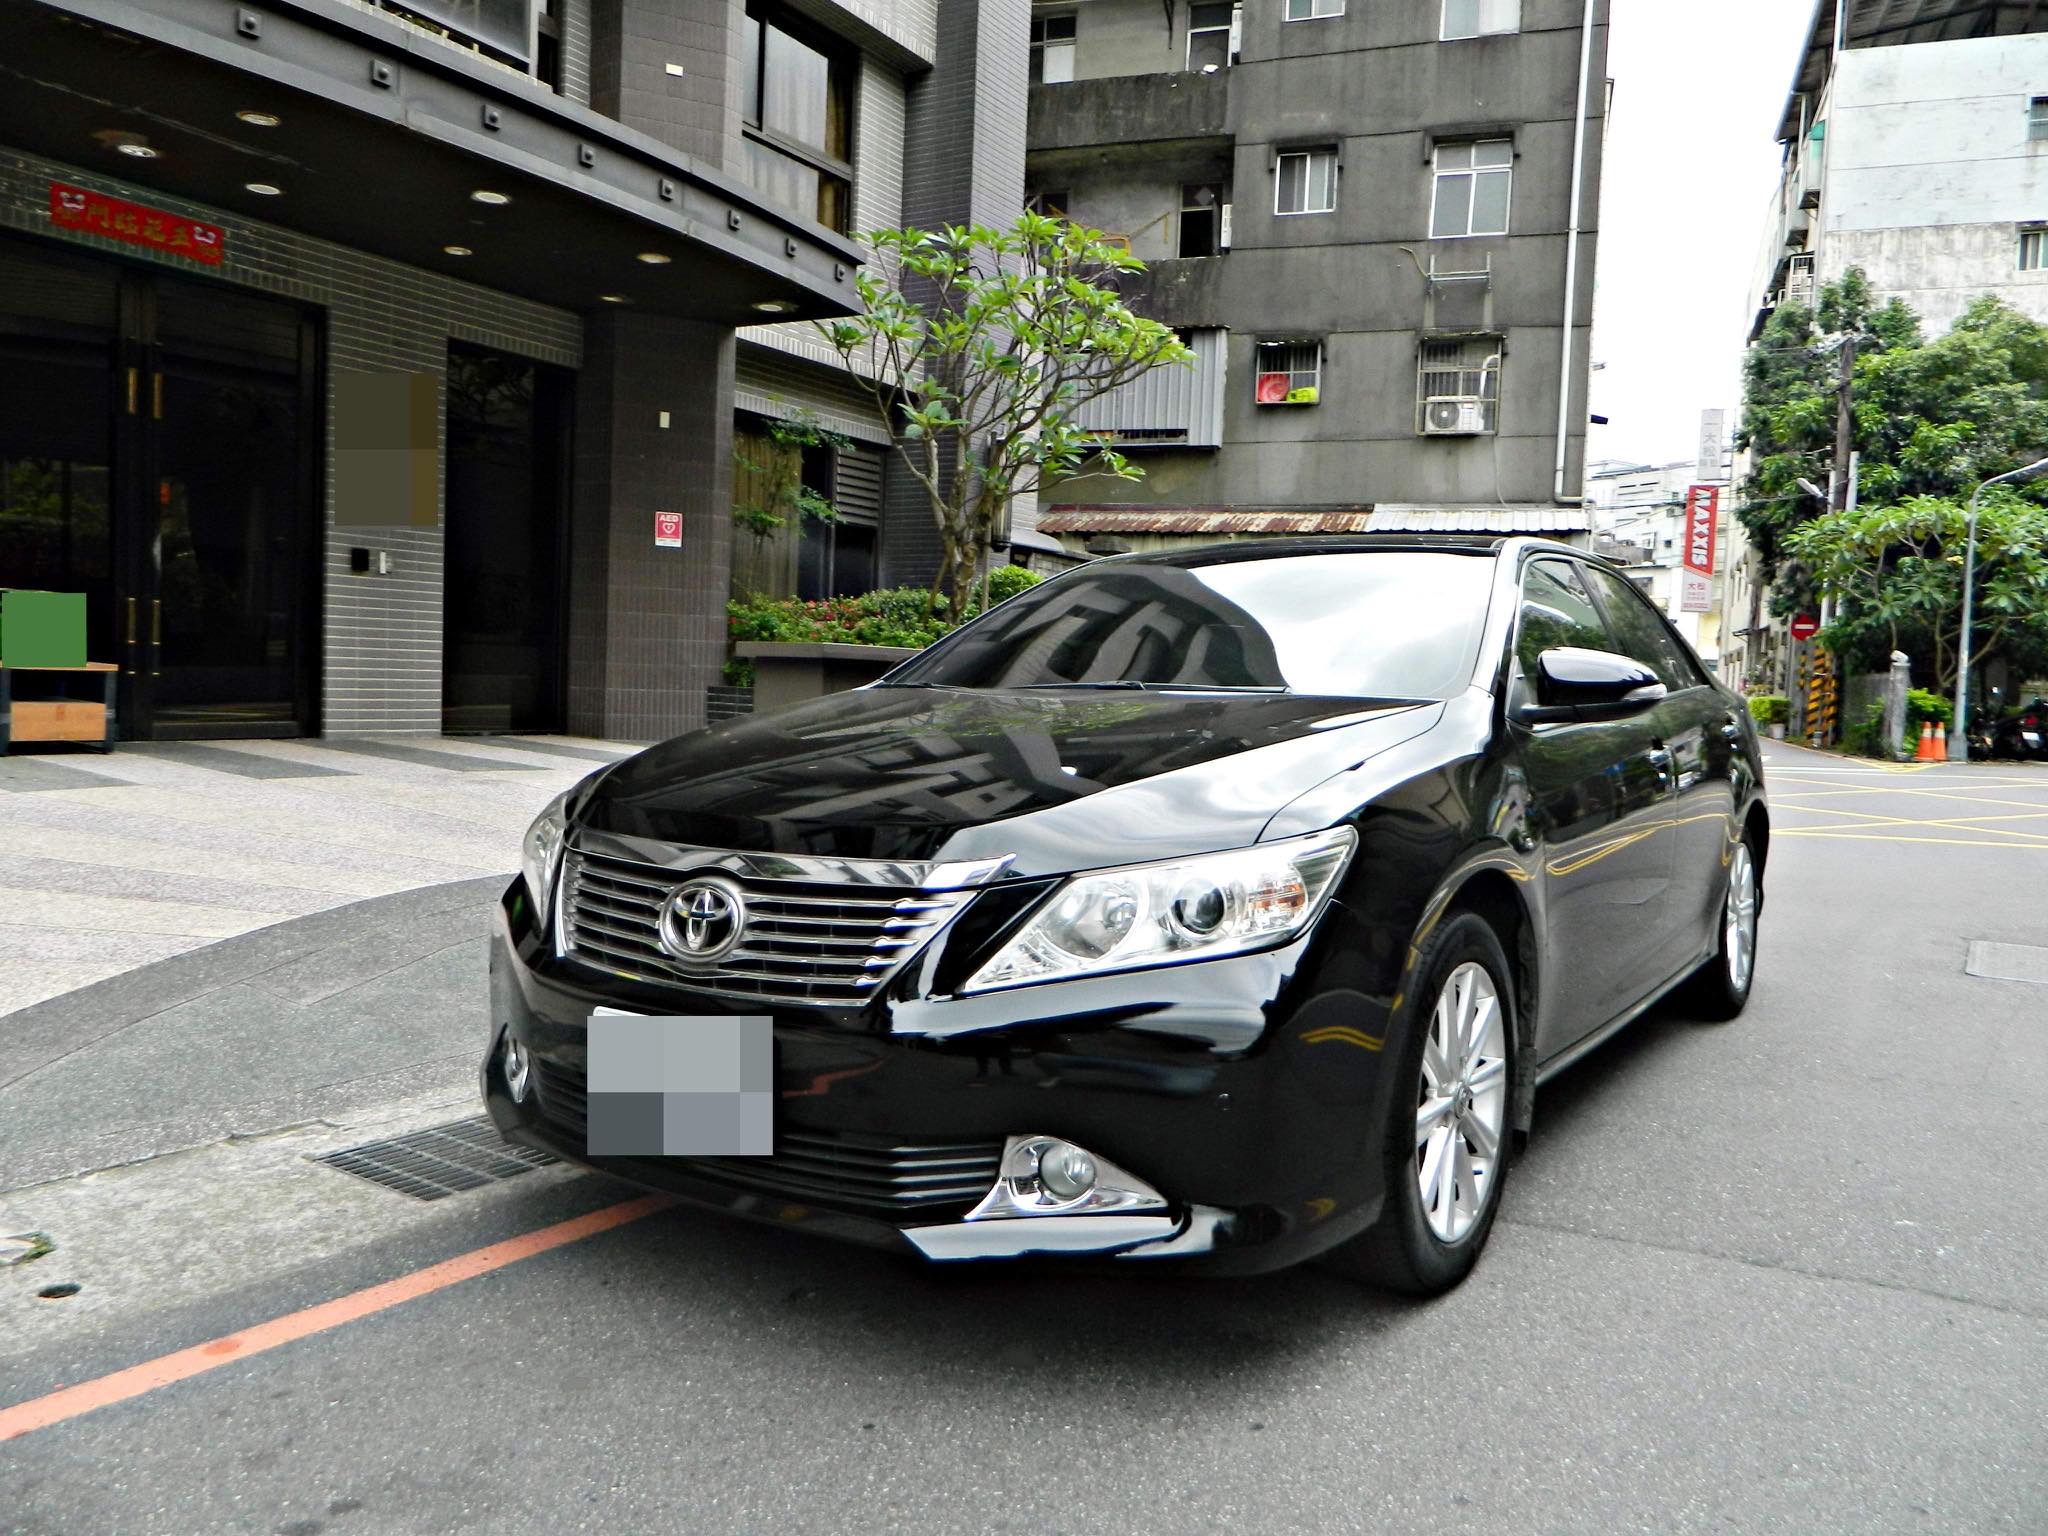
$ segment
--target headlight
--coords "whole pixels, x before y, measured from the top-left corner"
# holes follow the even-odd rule
[[[542,924],[546,923],[549,912],[549,894],[559,866],[567,824],[567,805],[580,785],[554,797],[529,827],[523,839],[521,872]]]
[[[1282,942],[1305,930],[1323,908],[1355,844],[1354,831],[1343,828],[1220,854],[1094,872],[1071,878],[962,990],[970,992],[1235,954]]]

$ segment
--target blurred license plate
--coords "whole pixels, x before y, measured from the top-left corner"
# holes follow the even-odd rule
[[[773,1151],[773,1020],[767,1016],[649,1016],[602,1008],[591,1014],[588,1033],[588,1154],[611,1156],[767,1156]]]

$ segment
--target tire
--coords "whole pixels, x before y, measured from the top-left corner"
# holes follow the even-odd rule
[[[1683,1000],[1692,1014],[1710,1022],[1734,1020],[1746,1008],[1753,986],[1762,897],[1760,866],[1751,836],[1747,831],[1731,852],[1715,954],[1686,982]],[[1738,882],[1747,882],[1747,918],[1740,909]]]
[[[1490,1234],[1515,1139],[1509,1122],[1514,1083],[1514,1052],[1518,1031],[1513,974],[1492,925],[1473,913],[1449,914],[1423,941],[1405,990],[1414,998],[1432,1000],[1412,1013],[1393,1059],[1394,1077],[1384,1121],[1370,1132],[1382,1163],[1386,1199],[1378,1223],[1330,1254],[1331,1265],[1370,1284],[1417,1297],[1439,1296],[1468,1276]],[[1462,1063],[1446,1061],[1442,1043],[1461,996],[1471,996],[1478,1040]],[[1492,998],[1489,1013],[1481,989],[1459,992],[1482,976]],[[1435,1159],[1437,1198],[1424,1200]],[[1448,1208],[1443,1201],[1443,1175],[1453,1176]],[[1425,1131],[1424,1111],[1432,1104],[1440,1107]]]

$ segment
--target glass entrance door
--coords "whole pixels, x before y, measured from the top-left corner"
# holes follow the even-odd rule
[[[299,734],[305,727],[301,614],[306,608],[310,501],[305,365],[309,327],[295,306],[193,283],[159,278],[154,286],[146,527],[150,553],[141,576],[149,585],[151,661],[147,706],[154,736],[242,736]]]
[[[311,315],[291,304],[22,241],[0,240],[0,585],[86,593],[89,659],[119,664],[119,730],[128,739],[298,735],[315,730],[310,620],[317,607],[316,522],[317,333]]]
[[[86,593],[88,612],[88,655],[91,660],[118,662],[119,631],[113,526],[116,285],[112,269],[77,260],[35,261],[11,243],[0,242],[0,587]]]

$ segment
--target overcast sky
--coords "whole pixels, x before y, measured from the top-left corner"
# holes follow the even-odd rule
[[[1732,430],[1738,410],[1740,357],[1751,315],[1749,285],[1781,156],[1774,137],[1812,10],[1811,0],[1719,0],[1719,4],[1678,6],[1667,0],[1613,0],[1608,72],[1614,83],[1613,112],[1607,134],[1593,348],[1592,411],[1611,423],[1590,428],[1588,457],[1657,463],[1694,457],[1701,410],[1722,405]]]

